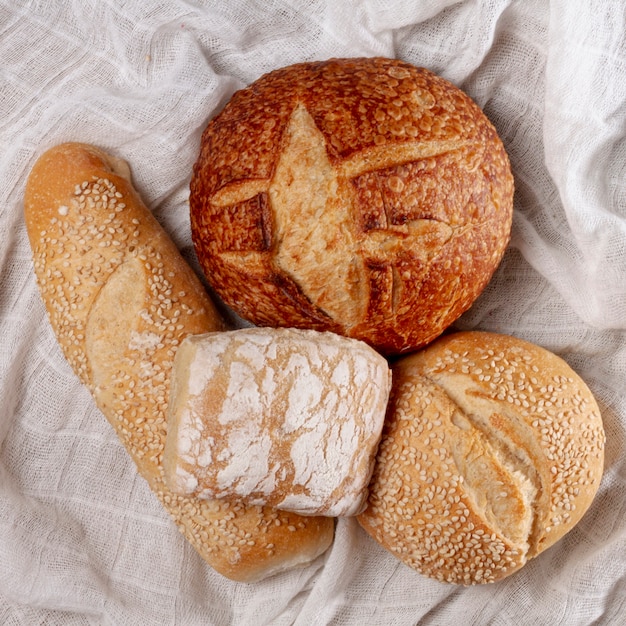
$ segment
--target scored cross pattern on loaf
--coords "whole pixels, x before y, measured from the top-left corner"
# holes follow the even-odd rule
[[[468,141],[406,142],[382,149],[372,147],[334,166],[327,155],[325,138],[304,106],[300,104],[293,110],[286,132],[287,139],[272,179],[230,183],[211,197],[211,204],[220,208],[253,201],[259,206],[269,202],[274,224],[262,224],[266,236],[259,249],[249,244],[253,239],[232,242],[231,247],[220,254],[223,261],[237,267],[268,262],[272,253],[267,250],[269,235],[275,244],[274,262],[297,282],[306,294],[334,319],[343,318],[350,325],[356,325],[366,313],[367,302],[363,287],[371,282],[371,274],[383,272],[385,278],[379,298],[389,308],[394,309],[394,292],[401,289],[402,278],[397,271],[404,250],[409,247],[417,255],[423,268],[427,270],[430,260],[453,235],[456,224],[438,218],[433,210],[417,205],[418,197],[408,210],[398,210],[391,203],[393,194],[399,195],[405,185],[400,168],[423,160],[422,168],[428,168],[428,159],[471,148],[479,155],[480,147]],[[359,212],[361,195],[369,195],[369,201],[374,192],[381,196],[379,211]],[[400,170],[388,180],[386,194],[376,177],[376,170],[394,168]],[[255,198],[261,194],[267,196],[262,201]],[[472,167],[478,166],[478,159],[474,159]]]
[[[198,258],[210,284],[230,307],[254,324],[329,330],[368,342],[384,353],[397,353],[416,348],[435,338],[474,301],[487,283],[502,256],[510,235],[513,183],[507,157],[495,130],[478,107],[456,87],[427,71],[388,59],[347,59],[293,66],[272,72],[238,93],[208,125],[192,178],[190,200],[192,234]]]

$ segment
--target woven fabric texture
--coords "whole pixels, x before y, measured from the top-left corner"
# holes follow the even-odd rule
[[[0,0],[0,459],[0,624],[17,625],[305,625],[620,624],[626,613],[626,51],[626,4],[618,0],[423,0],[311,0],[307,3],[284,0],[149,0],[145,2],[82,0],[51,2]],[[278,575],[254,585],[234,583],[213,572],[186,543],[137,472],[117,438],[63,358],[47,319],[35,282],[23,216],[23,185],[36,158],[47,148],[65,141],[91,142],[129,161],[141,196],[196,270],[189,229],[188,184],[203,128],[234,92],[271,69],[301,61],[372,55],[396,57],[437,72],[466,91],[493,121],[510,155],[516,186],[512,241],[491,283],[456,326],[510,333],[548,348],[567,360],[594,392],[602,409],[607,438],[605,474],[593,506],[570,534],[513,576],[497,584],[465,588],[438,583],[409,569],[367,537],[354,520],[339,520],[334,546],[311,566]]]

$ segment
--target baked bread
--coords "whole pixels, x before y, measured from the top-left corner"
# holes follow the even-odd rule
[[[190,204],[192,235],[198,258],[209,282],[225,302],[244,318],[259,326],[284,326],[328,330],[363,340],[385,354],[401,353],[421,347],[436,337],[470,306],[490,279],[509,241],[512,216],[513,180],[506,152],[495,130],[478,106],[457,87],[428,71],[397,60],[381,58],[359,58],[297,64],[271,72],[236,94],[205,129],[191,182]]]
[[[330,545],[334,530],[328,518],[306,518],[265,508],[179,496],[170,492],[163,480],[162,456],[167,432],[166,416],[173,359],[180,343],[187,335],[223,330],[223,323],[198,279],[132,187],[128,165],[89,145],[71,143],[54,147],[42,155],[32,169],[25,190],[25,221],[33,252],[35,274],[52,325],[65,356],[119,436],[143,476],[186,537],[208,563],[227,578],[244,581],[256,580],[284,568],[312,561]]]
[[[177,351],[168,414],[168,431],[163,462],[166,481],[174,493],[266,505],[304,515],[349,516],[363,511],[385,415],[391,383],[391,374],[386,360],[363,342],[330,333],[293,329],[247,328],[238,330],[186,337]]]
[[[392,398],[370,488],[369,506],[358,520],[372,537],[408,565],[433,578],[463,585],[496,581],[512,573],[561,538],[576,525],[592,502],[602,478],[605,436],[598,406],[588,387],[562,359],[540,347],[509,336],[482,332],[462,332],[442,337],[422,351],[402,358],[393,367]]]

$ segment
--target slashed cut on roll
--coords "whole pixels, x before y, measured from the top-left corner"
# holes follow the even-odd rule
[[[389,410],[370,488],[369,506],[358,519],[365,531],[409,566],[437,580],[468,585],[495,581],[510,575],[569,532],[588,509],[598,489],[603,471],[605,433],[598,405],[587,385],[561,358],[543,348],[509,336],[483,332],[461,332],[442,337],[422,351],[402,358],[393,367],[393,386]]]

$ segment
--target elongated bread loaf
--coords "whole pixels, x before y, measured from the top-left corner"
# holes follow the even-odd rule
[[[250,504],[262,504],[306,515],[344,516],[355,515],[363,510],[386,411],[391,383],[391,374],[387,361],[365,343],[328,332],[278,328],[246,328],[230,331],[191,336],[183,341],[176,355],[168,416],[169,431],[164,453],[165,480],[172,490],[183,495],[244,501]]]
[[[586,384],[560,357],[540,347],[511,336],[476,331],[455,333],[439,339],[422,351],[399,359],[393,366],[393,386],[387,418],[370,488],[369,506],[358,520],[372,537],[408,565],[438,580],[463,584],[489,583],[506,577],[563,537],[579,522],[597,492],[603,473],[605,433],[598,405]]]
[[[333,521],[326,518],[306,518],[265,508],[172,495],[163,481],[162,457],[167,431],[166,417],[173,360],[179,343],[188,335],[224,330],[224,324],[198,279],[132,187],[128,165],[89,145],[71,143],[58,146],[43,154],[32,169],[25,191],[25,220],[32,249],[36,276],[49,318],[65,356],[119,436],[143,476],[188,540],[214,569],[232,580],[252,581],[289,567],[309,562],[328,548],[334,533]]]

